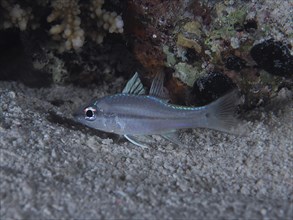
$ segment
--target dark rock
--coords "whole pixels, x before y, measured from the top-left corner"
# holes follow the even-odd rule
[[[201,105],[205,105],[217,99],[236,87],[236,86],[230,78],[220,72],[210,72],[208,75],[198,79],[195,82],[192,89],[192,95],[194,98],[194,103],[192,104]]]
[[[293,68],[293,56],[291,55],[289,50],[287,46],[281,42],[270,39],[254,46],[251,50],[250,53],[252,57],[259,66],[259,67],[263,69],[269,73],[275,75],[283,76],[285,77],[292,76]]]
[[[200,56],[199,55],[194,49],[188,48],[186,50],[186,54],[187,62],[188,64],[192,64],[197,61],[200,60]]]
[[[243,25],[238,22],[233,25],[234,26],[234,30],[238,32],[242,32],[244,29]]]
[[[245,67],[246,67],[246,61],[242,59],[241,58],[234,55],[231,55],[225,59],[225,67],[230,70],[232,70],[239,71]]]
[[[245,31],[250,33],[255,31],[257,29],[258,25],[257,26],[257,21],[253,19],[248,19],[250,20],[246,20],[243,25],[245,30]]]

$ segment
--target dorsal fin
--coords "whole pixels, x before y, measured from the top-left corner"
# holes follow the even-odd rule
[[[163,87],[164,81],[164,76],[165,76],[163,72],[158,73],[156,76],[153,80],[150,90],[149,95],[157,97],[163,99],[169,99],[168,92],[164,86]]]
[[[141,95],[145,94],[145,91],[143,86],[141,82],[137,72],[136,72],[132,78],[128,81],[125,87],[122,92],[123,93],[133,94],[137,95]]]

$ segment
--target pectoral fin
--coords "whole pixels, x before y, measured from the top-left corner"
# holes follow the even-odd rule
[[[128,81],[125,87],[122,92],[123,93],[133,94],[138,95],[143,95],[145,94],[145,90],[142,84],[137,72],[136,72],[132,78]]]

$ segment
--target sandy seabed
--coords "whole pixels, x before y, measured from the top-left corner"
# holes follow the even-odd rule
[[[121,83],[118,79],[112,86],[90,86],[86,89],[72,86],[53,86],[49,88],[32,89],[15,82],[0,82],[0,155],[1,171],[0,194],[1,206],[0,219],[58,219],[62,218],[89,219],[166,219],[174,218],[193,219],[243,218],[248,219],[293,219],[293,157],[292,92],[283,89],[268,107],[255,109],[246,115],[251,131],[246,137],[239,137],[203,129],[196,129],[182,132],[181,139],[189,147],[179,147],[157,137],[149,148],[142,149],[122,139],[86,128],[72,122],[72,114],[77,107],[94,97],[99,97],[119,91]]]

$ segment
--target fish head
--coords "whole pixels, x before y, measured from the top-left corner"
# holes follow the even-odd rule
[[[79,123],[83,124],[89,127],[100,130],[108,130],[106,129],[105,118],[103,112],[105,111],[98,106],[97,102],[92,102],[87,105],[80,108],[73,114],[74,118],[75,121]]]

